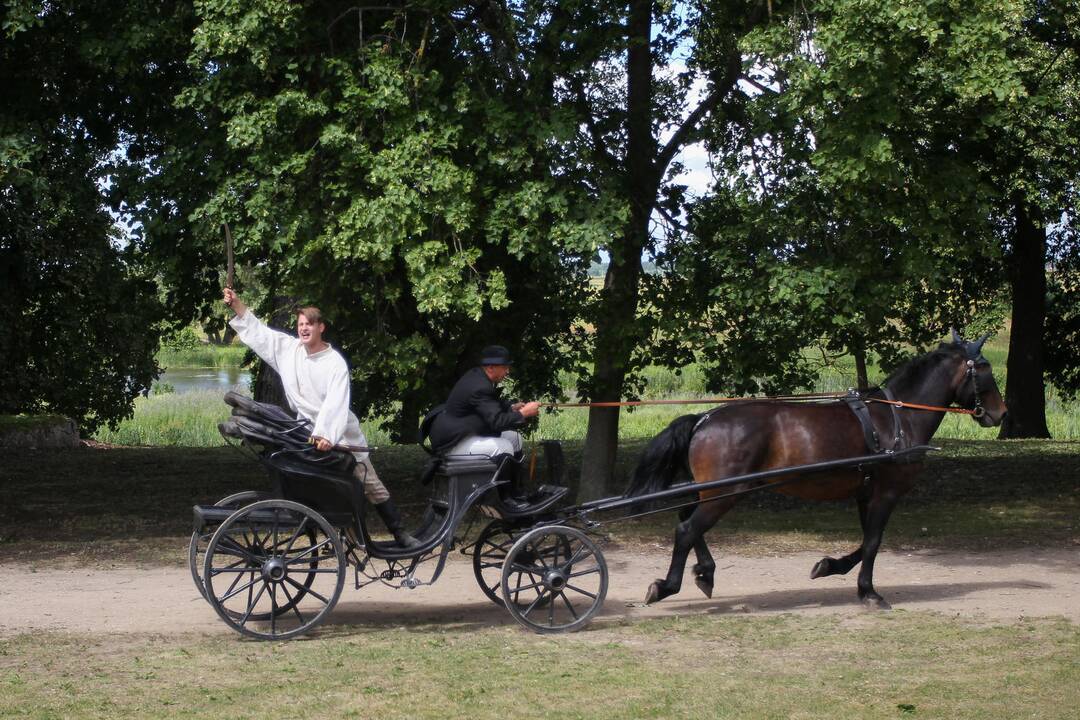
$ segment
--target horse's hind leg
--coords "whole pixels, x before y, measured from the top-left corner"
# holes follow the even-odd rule
[[[815,579],[836,574],[845,574],[863,559],[863,544],[855,550],[840,558],[825,557],[816,563],[811,572],[810,578]],[[867,526],[867,511],[868,497],[864,489],[860,489],[857,497],[857,501],[860,523],[864,536],[864,545]]]
[[[693,546],[697,560],[692,569],[695,577],[695,584],[707,597],[711,598],[714,585],[715,562],[710,552],[703,533],[695,542]],[[697,507],[692,505],[679,511],[679,521],[686,521]]]
[[[693,508],[688,517],[677,525],[671,563],[667,575],[664,579],[658,579],[649,586],[645,603],[651,604],[679,592],[687,559],[691,549],[701,548],[709,561],[695,566],[695,575],[700,567],[707,572],[707,593],[711,598],[712,582],[712,575],[715,565],[705,545],[703,536],[736,501],[732,499],[718,502],[707,502]]]

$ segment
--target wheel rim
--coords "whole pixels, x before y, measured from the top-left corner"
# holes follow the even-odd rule
[[[574,528],[555,526],[532,530],[518,539],[509,552],[502,571],[501,588],[505,604],[517,622],[536,632],[547,633],[574,631],[584,627],[603,605],[608,583],[608,571],[604,557],[597,544],[581,531]]]
[[[202,573],[206,549],[214,530],[206,531],[195,530],[192,534],[189,544],[189,568],[195,585],[201,596],[205,599],[206,595]],[[221,507],[237,509],[254,502],[269,498],[269,493],[258,491],[243,491],[225,497],[215,503],[215,507]]]
[[[243,634],[261,639],[284,639],[309,631],[322,621],[335,605],[342,590],[347,567],[341,540],[336,530],[318,513],[298,503],[280,500],[265,500],[240,509],[223,522],[209,541],[203,572],[208,601],[229,626]]]

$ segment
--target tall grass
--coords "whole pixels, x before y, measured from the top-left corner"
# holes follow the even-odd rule
[[[180,394],[166,394],[137,399],[134,416],[120,424],[116,432],[104,428],[94,437],[99,441],[124,445],[215,446],[224,444],[215,426],[228,416],[229,409],[222,401],[220,391],[197,391]],[[702,368],[696,364],[677,370],[654,366],[645,369],[643,399],[697,399],[710,397]],[[664,405],[629,408],[620,411],[620,439],[652,438],[682,414],[704,412],[710,405]],[[238,365],[246,350],[242,345],[208,346],[170,353],[163,350],[159,357],[159,364],[176,367],[226,367]],[[537,428],[533,432],[533,438],[572,440],[585,438],[589,410],[581,408],[543,412]],[[1049,431],[1055,439],[1080,441],[1080,401],[1066,401],[1052,386],[1048,389],[1046,409]],[[854,360],[844,357],[824,368],[812,392],[843,392],[856,384]],[[998,428],[983,428],[966,416],[949,414],[934,437],[958,439],[995,439]],[[1007,345],[1000,338],[984,347],[984,355],[991,361],[1003,392]],[[379,428],[382,418],[372,418],[362,423],[369,444],[384,446],[390,444],[389,435]],[[872,383],[883,381],[885,373],[874,363],[867,369]],[[563,377],[564,387],[574,387],[574,378]]]
[[[224,345],[202,345],[197,347],[178,349],[161,348],[157,356],[158,365],[165,368],[183,367],[188,368],[215,368],[240,367],[247,350],[242,344]]]
[[[121,422],[116,430],[101,428],[93,438],[104,443],[133,446],[158,446],[211,447],[225,445],[216,425],[229,417],[231,408],[223,402],[223,393],[215,390],[203,390],[183,393],[170,393],[136,398],[134,416]],[[368,443],[375,445],[389,445],[389,436],[373,421],[363,424]]]

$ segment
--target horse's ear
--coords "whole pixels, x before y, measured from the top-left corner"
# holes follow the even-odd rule
[[[952,342],[955,344],[962,344],[963,342],[961,335],[957,331],[954,327],[951,327]]]
[[[980,353],[982,347],[989,337],[990,333],[986,333],[977,340],[975,342],[973,345],[973,349],[975,353]]]

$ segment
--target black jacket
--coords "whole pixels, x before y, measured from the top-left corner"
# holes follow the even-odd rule
[[[437,451],[444,451],[468,435],[497,436],[503,431],[518,428],[525,424],[525,419],[519,412],[512,410],[509,402],[501,398],[496,387],[486,376],[481,367],[475,367],[465,373],[452,389],[443,411],[434,418],[430,432],[431,445]]]

